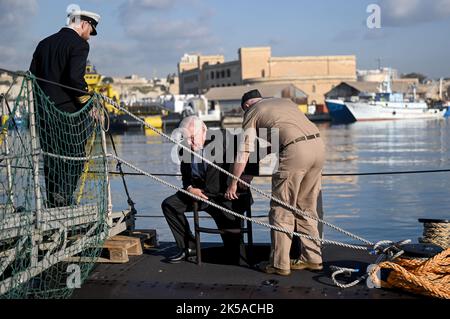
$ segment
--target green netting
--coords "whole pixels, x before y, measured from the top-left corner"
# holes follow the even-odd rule
[[[28,75],[23,81],[19,96],[11,102],[10,111],[3,105],[3,119],[0,134],[0,298],[65,298],[86,279],[100,253],[102,244],[108,232],[107,205],[107,177],[106,172],[107,162],[106,153],[103,147],[102,127],[97,114],[102,114],[99,98],[95,95],[82,110],[76,113],[66,113],[59,111],[45,95],[33,77]]]

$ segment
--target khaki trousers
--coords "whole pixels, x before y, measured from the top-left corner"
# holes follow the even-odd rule
[[[302,210],[312,216],[317,217],[317,200],[321,187],[322,172],[325,156],[325,146],[319,137],[313,140],[301,142],[291,145],[280,154],[280,162],[279,171],[272,176],[272,195],[278,199]],[[269,221],[271,225],[308,235],[319,239],[318,222],[306,217],[302,217],[272,201],[269,216]],[[290,250],[293,236],[277,231],[271,231],[271,263],[275,268],[290,270]],[[321,243],[300,237],[301,245],[301,253],[300,260],[313,263],[322,263]]]

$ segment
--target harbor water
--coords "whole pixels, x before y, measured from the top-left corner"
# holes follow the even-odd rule
[[[418,218],[450,218],[450,172],[398,175],[323,177],[323,203],[325,220],[371,241],[412,239],[415,243],[422,232],[422,224],[418,223]],[[349,125],[332,125],[328,123],[318,125],[327,147],[327,157],[324,173],[329,174],[435,170],[450,169],[450,119],[433,120],[359,122]],[[140,131],[113,135],[119,155],[147,172],[177,174],[180,167],[170,158],[175,146],[162,137]],[[137,229],[157,229],[159,241],[173,241],[173,237],[162,214],[160,206],[163,200],[174,193],[174,190],[162,185],[147,177],[135,176],[126,176],[127,183],[139,215],[148,216],[138,218],[136,224]],[[112,179],[112,188],[114,211],[119,211],[128,207],[121,179],[115,175]],[[269,201],[258,194],[254,194],[255,200],[252,210],[254,216],[258,216],[263,221],[268,221]],[[270,242],[270,234],[267,228],[255,224],[254,237],[255,242]],[[327,239],[351,242],[355,241],[325,226],[323,236]],[[270,193],[270,178],[254,178],[253,185]],[[214,242],[220,241],[220,236],[202,234],[202,240]],[[161,177],[174,184],[181,186],[181,177]],[[213,225],[213,220],[206,218],[201,220],[201,224],[207,226]]]

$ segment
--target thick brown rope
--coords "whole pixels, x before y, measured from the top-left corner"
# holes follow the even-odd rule
[[[437,245],[445,249],[450,248],[450,223],[424,223],[424,228],[423,237],[418,239],[420,243],[428,243]]]
[[[386,288],[398,288],[412,293],[445,299],[450,299],[450,249],[448,249],[430,259],[418,259],[400,258],[393,262],[383,262],[378,265],[379,269],[388,269],[392,270],[387,278],[387,282],[381,280],[381,287]]]

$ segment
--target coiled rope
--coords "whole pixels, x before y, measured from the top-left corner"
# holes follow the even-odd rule
[[[423,222],[424,226],[423,237],[419,238],[419,243],[426,243],[438,245],[444,249],[450,248],[450,221],[425,220],[421,219],[420,218],[419,222]]]
[[[450,248],[429,259],[420,259],[398,258],[395,263],[390,261],[382,262],[375,266],[375,271],[370,274],[371,280],[382,288],[399,288],[416,294],[445,299],[450,299]],[[383,281],[374,274],[382,270],[391,270],[386,281]]]

